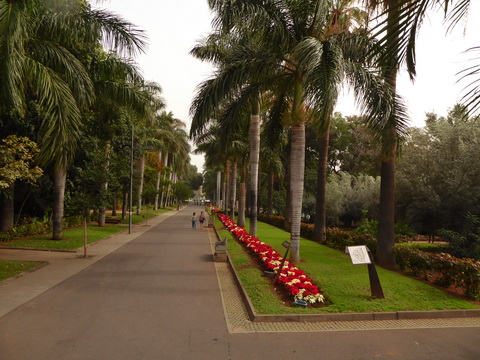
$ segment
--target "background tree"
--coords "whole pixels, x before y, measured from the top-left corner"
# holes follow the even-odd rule
[[[6,231],[11,230],[14,226],[14,211],[13,206],[14,202],[12,196],[14,189],[15,182],[21,180],[25,181],[34,185],[38,178],[43,174],[43,170],[39,167],[34,165],[34,159],[38,154],[39,150],[36,143],[25,137],[18,137],[14,135],[10,135],[1,141],[0,146],[0,231]]]

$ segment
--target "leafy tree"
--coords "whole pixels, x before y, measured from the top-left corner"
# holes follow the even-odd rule
[[[196,166],[191,164],[188,164],[186,173],[182,176],[184,182],[193,190],[197,190],[202,186],[203,182],[203,178],[202,174],[198,172],[198,170]]]
[[[178,181],[178,182],[174,184],[174,195],[179,202],[182,202],[187,200],[193,198],[194,194],[193,190],[186,184],[182,181]]]
[[[0,190],[8,188],[14,184],[18,180],[23,180],[33,184],[42,175],[43,171],[40,167],[33,165],[34,159],[38,154],[39,150],[36,143],[25,137],[19,137],[15,135],[10,135],[0,142]]]
[[[480,188],[477,180],[480,175],[480,162],[476,155],[480,138],[480,128],[475,118],[468,118],[465,108],[457,105],[449,112],[447,117],[439,117],[434,114],[427,114],[426,126],[422,129],[414,129],[405,146],[399,165],[399,180],[397,197],[399,216],[404,219],[419,232],[434,235],[441,226],[451,230],[460,231],[463,226],[464,220],[468,213],[480,214],[479,202],[480,196]]]
[[[43,171],[40,167],[34,165],[34,159],[38,154],[39,150],[36,143],[25,137],[19,137],[14,135],[10,135],[1,141],[0,148],[0,231],[7,231],[13,228],[14,224],[13,211],[14,202],[12,197],[15,181],[22,180],[32,184],[36,183],[38,178],[42,175]]]
[[[451,251],[454,256],[462,258],[473,258],[480,261],[480,217],[470,214],[468,214],[465,219],[465,225],[460,232],[457,232],[450,230],[443,229],[440,233],[444,238],[444,239],[450,243]]]
[[[130,54],[143,48],[142,34],[131,24],[102,10],[92,10],[86,2],[81,0],[68,2],[29,0],[12,2],[0,0],[0,67],[2,75],[0,82],[0,108],[3,114],[13,113],[20,117],[25,116],[27,88],[35,96],[42,115],[39,137],[42,141],[40,157],[41,165],[54,164],[55,196],[53,211],[53,238],[58,240],[62,238],[62,224],[67,168],[72,162],[81,132],[81,111],[92,104],[94,92],[91,79],[78,57],[82,50],[96,47],[101,39],[107,47]]]

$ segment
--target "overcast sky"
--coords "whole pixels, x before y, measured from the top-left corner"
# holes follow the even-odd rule
[[[189,107],[197,85],[211,75],[211,66],[204,64],[190,56],[189,52],[198,40],[209,33],[211,28],[211,15],[206,0],[111,0],[100,2],[100,7],[120,15],[145,31],[149,39],[148,52],[136,59],[147,80],[159,82],[163,89],[163,97],[167,104],[167,111],[172,111],[175,116],[185,122],[190,129]],[[398,92],[407,100],[412,126],[422,126],[426,112],[435,112],[440,115],[446,115],[447,110],[460,100],[459,94],[466,83],[457,83],[459,71],[471,65],[469,61],[473,56],[462,52],[471,47],[480,45],[480,20],[480,1],[472,1],[470,19],[465,33],[460,29],[446,37],[440,14],[424,21],[417,44],[417,78],[413,84],[405,74],[401,74],[398,79]],[[336,110],[345,115],[352,115],[356,112],[351,96],[345,95],[340,100]],[[203,157],[192,155],[192,162],[202,171]]]

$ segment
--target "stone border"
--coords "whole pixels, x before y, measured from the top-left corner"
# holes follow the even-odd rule
[[[253,305],[231,261],[227,251],[227,261],[231,272],[237,285],[248,314],[249,318],[252,322],[325,322],[348,321],[402,320],[425,319],[469,318],[480,318],[480,309],[443,310],[423,311],[407,311],[385,312],[361,313],[346,313],[324,314],[290,314],[266,315],[256,313]],[[215,233],[219,241],[221,238],[216,227],[214,226]]]

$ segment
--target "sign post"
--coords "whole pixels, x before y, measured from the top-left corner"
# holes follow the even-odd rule
[[[286,241],[285,240],[282,244],[286,249],[286,251],[282,261],[279,269],[273,281],[274,285],[275,284],[280,276],[280,275],[283,270],[285,262],[287,258],[288,253],[290,248],[290,243]]]
[[[346,251],[350,256],[353,265],[361,265],[365,264],[368,265],[368,270],[371,290],[371,294],[372,298],[383,299],[385,298],[383,291],[374,262],[372,253],[365,244],[360,246],[350,246],[346,247]]]

